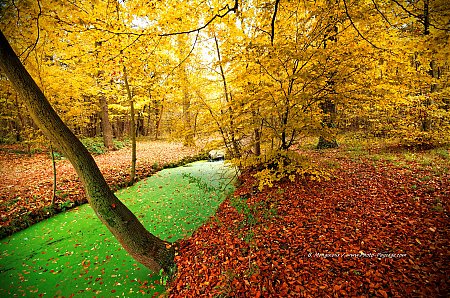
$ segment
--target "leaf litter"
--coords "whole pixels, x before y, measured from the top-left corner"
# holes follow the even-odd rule
[[[253,173],[245,173],[240,177],[242,184],[235,192],[234,196],[222,203],[213,219],[201,227],[188,239],[181,240],[177,258],[178,272],[169,289],[169,297],[430,297],[448,297],[449,290],[448,277],[450,273],[449,232],[449,222],[450,176],[448,171],[434,176],[431,169],[425,169],[411,162],[405,167],[399,167],[388,162],[363,159],[338,158],[334,163],[339,165],[334,179],[327,181],[311,181],[299,178],[295,182],[281,181],[259,193]]]

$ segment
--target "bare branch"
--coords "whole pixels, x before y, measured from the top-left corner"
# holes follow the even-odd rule
[[[124,54],[122,53],[128,48],[137,42],[138,40],[142,35],[138,35],[131,43],[129,43],[123,48],[118,52],[120,53],[116,55],[107,60],[107,61],[111,61]]]
[[[197,34],[193,44],[192,43],[192,47],[190,51],[182,61],[175,67],[174,68],[171,72],[172,73],[173,73],[175,69],[179,67],[187,60],[194,50],[198,40],[199,34],[199,32],[197,32]]]
[[[210,24],[217,18],[222,18],[229,14],[231,12],[232,12],[236,13],[238,9],[238,0],[235,0],[234,6],[230,8],[228,4],[223,7],[223,8],[219,10],[219,12],[215,15],[207,22],[203,25],[195,29],[177,32],[159,34],[159,36],[170,36],[184,34],[189,34],[194,32],[198,32],[205,28]],[[221,13],[220,12],[226,10],[225,12]]]
[[[419,21],[421,18],[422,17],[413,13],[407,9],[400,3],[396,0],[391,0],[395,3],[403,10],[408,14],[418,19]]]
[[[39,12],[36,19],[37,35],[35,42],[31,45],[26,48],[19,56],[19,57],[23,55],[26,51],[27,53],[25,57],[22,62],[23,63],[26,61],[30,54],[36,47],[39,41],[40,35],[40,30],[39,19],[42,14],[42,10],[41,5],[39,0],[37,0],[38,8],[39,8]]]
[[[345,9],[345,12],[352,26],[361,38],[367,42],[373,47],[380,50],[384,50],[383,49],[379,47],[374,44],[363,35],[359,30],[354,23],[352,18],[348,10],[348,9],[347,5],[346,0],[343,0],[344,5]]]
[[[390,26],[392,27],[392,25],[385,15],[379,8],[376,2],[374,1],[376,0],[372,0],[372,4],[373,3],[375,8],[377,11]]]
[[[196,45],[198,40],[199,34],[199,32],[197,32],[197,34],[191,49],[190,51],[183,60],[174,67],[169,74],[168,73],[163,82],[163,85],[168,79],[174,72],[174,71],[184,63],[192,53],[195,48]]]
[[[83,6],[78,5],[75,1],[69,0],[67,0],[67,2],[74,6],[81,11],[82,11],[88,15],[89,15],[89,12],[82,7]]]
[[[19,25],[20,15],[20,11],[16,4],[14,0],[12,2],[12,4],[16,10],[17,12],[17,25]]]
[[[147,58],[142,61],[146,61],[148,60],[150,56],[154,55],[155,52],[159,45],[161,41],[162,37],[159,37],[157,41],[156,40],[155,45],[148,55]]]

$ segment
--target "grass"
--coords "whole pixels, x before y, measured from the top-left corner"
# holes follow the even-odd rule
[[[77,295],[84,297],[100,296],[105,297],[120,296],[131,297],[164,292],[163,281],[159,275],[151,272],[129,256],[107,229],[98,219],[89,205],[83,205],[43,221],[2,240],[0,244],[0,297],[22,296],[37,297],[43,295],[54,297]],[[151,233],[161,238],[172,242],[188,236],[212,215],[225,197],[224,192],[219,192],[224,185],[228,186],[228,191],[232,189],[228,182],[233,175],[222,163],[197,162],[186,166],[163,171],[130,187],[117,192],[118,197],[129,207]],[[204,181],[208,182],[210,188],[205,188]]]
[[[345,154],[352,159],[364,157],[368,158],[374,161],[385,161],[400,167],[405,167],[409,163],[416,163],[424,167],[437,165],[447,169],[450,159],[450,146],[449,144],[436,148],[428,150],[413,150],[399,146],[399,141],[394,139],[388,139],[369,137],[356,133],[346,133],[338,136],[338,142],[342,149],[340,153]]]
[[[445,160],[450,161],[450,149],[448,148],[442,147],[444,148],[439,148],[431,150],[435,155],[440,157],[441,158]]]
[[[81,140],[84,145],[88,150],[90,153],[96,155],[103,154],[107,152],[107,148],[104,146],[103,139],[99,137],[95,137],[97,138],[85,138]],[[123,141],[115,139],[113,139],[113,142],[116,149],[120,149],[128,145],[129,144],[128,140]]]

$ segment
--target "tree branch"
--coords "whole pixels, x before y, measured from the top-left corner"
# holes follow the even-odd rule
[[[372,4],[373,3],[375,8],[377,11],[390,26],[392,27],[392,25],[385,15],[379,8],[376,2],[374,1],[376,0],[372,0]]]
[[[225,5],[224,7],[219,10],[219,12],[203,25],[195,29],[194,29],[183,31],[168,33],[159,34],[159,36],[170,36],[184,34],[189,34],[194,32],[198,32],[205,28],[210,24],[217,18],[222,18],[229,14],[231,12],[232,12],[236,13],[238,9],[238,0],[235,0],[234,6],[229,8],[229,4]],[[221,13],[220,12],[224,10],[226,10],[225,12]]]
[[[272,47],[274,42],[275,26],[276,17],[278,10],[278,8],[280,0],[276,0],[275,2],[274,11],[271,23],[271,41]]]
[[[20,15],[20,11],[16,4],[15,5],[15,1],[13,0],[12,3],[12,4],[16,10],[17,12],[17,25],[19,25]]]
[[[396,0],[391,0],[395,3],[403,10],[408,14],[418,19],[419,21],[421,18],[421,16],[414,14],[410,11],[406,9],[403,5]]]
[[[36,47],[39,41],[40,35],[40,30],[39,19],[42,14],[42,10],[41,5],[39,0],[37,0],[38,8],[39,8],[39,12],[36,19],[37,35],[35,42],[31,45],[26,48],[19,56],[19,57],[23,55],[26,51],[27,53],[25,57],[22,62],[23,64],[27,60],[30,54]]]
[[[174,67],[169,74],[168,73],[163,82],[164,85],[165,83],[168,79],[174,72],[174,71],[184,63],[192,53],[194,50],[198,40],[199,34],[199,32],[198,31],[195,39],[192,45],[192,47],[190,51],[183,60]]]
[[[412,16],[417,19],[418,22],[422,24],[425,24],[425,21],[422,15],[415,14],[409,10],[404,6],[396,0],[391,0],[396,4],[404,11],[411,16]],[[446,31],[446,32],[450,31],[450,29],[446,28],[439,27],[434,24],[433,25],[430,21],[428,24],[428,25],[438,30]]]
[[[138,40],[142,35],[138,35],[131,43],[129,43],[123,48],[118,52],[120,53],[116,55],[107,60],[107,61],[111,61],[122,55],[125,50],[137,42]]]
[[[361,38],[367,42],[373,47],[380,50],[384,50],[383,49],[379,47],[374,44],[363,35],[362,34],[359,30],[354,23],[352,18],[349,13],[347,5],[346,0],[343,0],[344,5],[345,9],[345,12],[352,26]]]

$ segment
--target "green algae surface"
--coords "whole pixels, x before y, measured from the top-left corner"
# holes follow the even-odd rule
[[[84,205],[36,224],[25,230],[1,240],[0,247],[0,297],[133,297],[164,292],[163,280],[157,273],[153,273],[130,257],[108,230],[99,220],[89,205]],[[235,175],[235,171],[225,166],[223,162],[210,162],[200,161],[181,167],[163,170],[155,175],[128,188],[118,191],[117,195],[134,213],[151,233],[161,238],[172,242],[190,235],[203,223],[214,214],[218,206],[233,189],[232,180]]]

